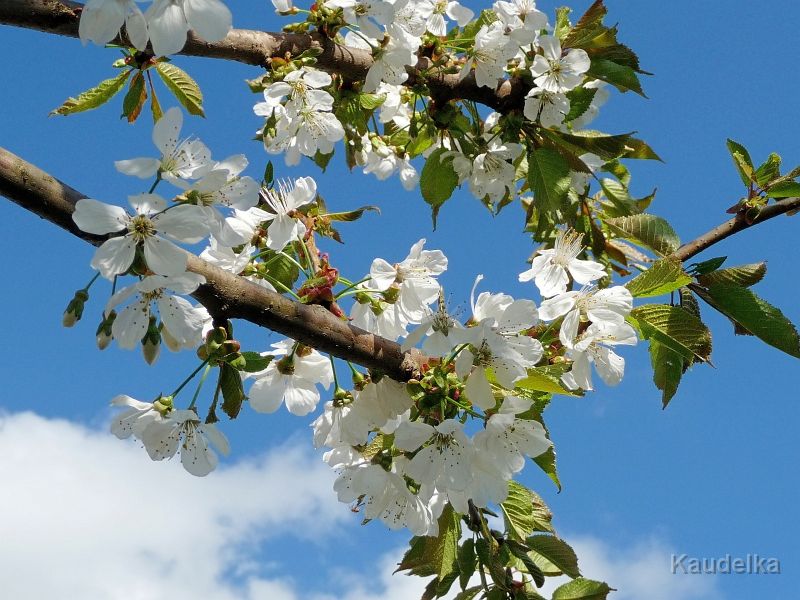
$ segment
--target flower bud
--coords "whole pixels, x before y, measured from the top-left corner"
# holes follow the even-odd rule
[[[62,325],[65,327],[72,327],[81,319],[84,309],[85,303],[89,298],[89,294],[84,288],[75,292],[75,294],[63,314],[62,321]]]
[[[96,331],[96,339],[97,345],[100,350],[103,350],[109,346],[113,338],[112,331],[112,326],[117,316],[116,311],[112,310],[107,314],[101,322]]]
[[[148,329],[145,335],[142,339],[142,350],[143,356],[146,362],[151,365],[155,363],[160,353],[161,339],[160,328],[157,324],[157,320],[154,316],[150,316]]]

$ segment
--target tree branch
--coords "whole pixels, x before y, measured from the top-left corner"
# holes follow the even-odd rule
[[[337,318],[321,306],[301,304],[212,265],[189,253],[187,269],[205,277],[206,283],[192,295],[214,315],[222,315],[226,318],[239,318],[288,336],[322,351],[369,368],[379,370],[400,381],[406,381],[417,374],[422,356],[416,349],[404,354],[397,343],[372,334]],[[0,147],[0,194],[26,209],[53,223],[70,233],[96,246],[101,244],[107,237],[88,234],[80,230],[72,219],[75,204],[79,199],[87,197],[38,168]]]
[[[761,209],[757,218],[749,222],[745,217],[745,213],[741,212],[732,218],[693,240],[683,245],[675,252],[671,256],[680,260],[685,261],[724,239],[748,228],[778,216],[800,209],[800,198],[795,197],[780,200]]]
[[[267,68],[272,58],[284,58],[288,55],[294,56],[313,48],[320,50],[316,66],[324,70],[337,73],[349,81],[362,81],[373,62],[371,54],[364,50],[341,46],[317,33],[304,34],[272,33],[251,30],[233,29],[224,40],[212,43],[206,42],[190,32],[186,45],[180,54],[229,60]],[[453,99],[465,99],[472,100],[504,113],[516,108],[521,109],[529,87],[519,78],[507,79],[495,89],[478,86],[473,73],[462,80],[455,74],[430,73],[431,61],[423,56],[414,68],[408,68],[409,78],[407,85],[424,84],[428,86],[432,97],[441,102]],[[0,0],[0,23],[70,37],[78,37],[78,26],[82,5],[68,0]],[[121,43],[125,43],[125,39],[117,39]]]

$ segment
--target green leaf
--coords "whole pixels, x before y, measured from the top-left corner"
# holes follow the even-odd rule
[[[474,541],[472,538],[468,538],[461,546],[458,551],[457,558],[459,577],[459,583],[462,590],[466,590],[471,577],[475,572],[477,564],[477,556],[475,552]]]
[[[246,351],[241,353],[246,362],[245,366],[242,370],[248,373],[253,373],[261,371],[267,368],[267,367],[274,358],[272,355],[262,356],[260,353],[251,351]]]
[[[643,141],[632,137],[631,133],[611,135],[591,130],[585,130],[575,133],[567,133],[553,130],[541,129],[540,133],[547,138],[566,150],[576,155],[590,152],[599,156],[606,161],[610,161],[619,158],[645,159],[660,160],[657,154]]]
[[[697,263],[693,263],[688,270],[688,272],[695,276],[703,275],[715,271],[727,260],[727,256],[722,257],[717,257]]]
[[[763,279],[767,271],[767,267],[765,262],[742,265],[725,269],[717,270],[697,276],[698,282],[705,287],[722,284],[734,285],[741,287],[749,287],[754,285]]]
[[[380,214],[380,210],[378,206],[368,205],[351,211],[335,213],[328,213],[323,216],[325,216],[333,221],[351,222],[360,219],[366,211],[374,211]]]
[[[778,199],[783,198],[796,197],[800,196],[800,183],[793,181],[784,181],[774,184],[776,185],[770,187],[766,192],[767,197]]]
[[[607,59],[599,58],[592,58],[590,68],[586,74],[591,77],[609,83],[622,92],[633,91],[646,98],[637,74],[635,70],[629,66],[620,64]]]
[[[131,79],[129,89],[123,100],[123,112],[122,116],[127,118],[128,123],[134,123],[140,114],[147,97],[144,78],[141,70]]]
[[[736,168],[744,185],[749,187],[754,178],[754,168],[752,160],[746,148],[737,142],[727,138],[727,147],[733,159]]]
[[[363,93],[359,95],[359,102],[363,108],[369,110],[373,110],[381,106],[385,102],[386,98],[386,94],[377,94]]]
[[[559,378],[552,375],[544,368],[532,368],[527,370],[527,376],[524,378],[515,382],[513,387],[531,391],[536,391],[573,396],[581,396],[581,394],[569,390],[562,385]]]
[[[610,178],[603,178],[600,183],[601,187],[607,198],[613,206],[613,209],[607,208],[605,212],[612,217],[622,217],[641,213],[641,209],[637,206],[636,201],[632,198],[624,185]]]
[[[566,36],[563,41],[562,46],[566,48],[582,48],[593,39],[608,29],[602,22],[607,12],[602,0],[596,0],[581,17],[575,25]]]
[[[437,215],[440,208],[450,197],[458,184],[458,176],[453,168],[451,156],[443,157],[448,151],[444,148],[439,148],[430,154],[422,170],[420,178],[420,187],[423,198],[432,208],[434,227],[435,228]]]
[[[654,340],[665,345],[678,353],[688,361],[698,360],[705,363],[711,354],[712,346],[710,333],[708,329],[699,318],[680,307],[661,304],[647,304],[633,309],[628,319],[631,324],[638,329],[644,339]]]
[[[671,399],[674,397],[683,374],[688,365],[681,355],[664,345],[659,343],[655,340],[651,340],[649,350],[654,373],[653,380],[657,388],[663,392],[662,397],[662,407],[666,408]]]
[[[544,453],[533,458],[533,460],[555,484],[559,492],[560,492],[562,488],[557,470],[556,461],[556,454],[554,446],[550,446],[550,448]]]
[[[569,18],[571,11],[570,7],[560,7],[556,9],[556,22],[554,30],[554,34],[558,39],[563,40],[568,35],[571,26]]]
[[[528,183],[540,208],[546,208],[554,212],[560,208],[568,193],[571,179],[569,166],[565,159],[557,152],[549,148],[539,148],[529,153],[527,158],[528,162]]]
[[[223,362],[220,366],[220,387],[223,397],[222,409],[231,419],[235,419],[241,410],[242,404],[246,397],[243,390],[241,378],[238,371],[228,363]]]
[[[128,78],[133,73],[132,69],[121,73],[116,77],[109,79],[103,81],[96,86],[83,92],[76,98],[70,97],[60,106],[52,111],[49,115],[67,115],[94,109],[106,103],[118,93],[124,86]]]
[[[580,572],[578,566],[578,559],[573,549],[565,542],[559,538],[552,535],[536,535],[528,538],[525,542],[530,551],[532,559],[546,575],[551,576],[565,574],[572,578],[580,577]]]
[[[435,139],[431,134],[427,127],[424,127],[419,130],[416,136],[412,138],[406,148],[406,151],[412,159],[413,158],[421,154],[434,144]]]
[[[278,282],[290,290],[299,277],[300,272],[298,266],[286,256],[272,251],[264,251],[264,263],[266,265],[266,274],[272,279]]]
[[[708,303],[736,323],[766,343],[792,356],[800,358],[800,340],[796,328],[783,314],[780,310],[763,300],[750,290],[736,285],[724,284],[716,284],[705,288],[694,288],[696,293]]]
[[[152,84],[149,87],[150,91],[151,101],[151,112],[153,119],[154,123],[156,123],[160,120],[163,115],[163,111],[157,96],[155,88]]]
[[[173,64],[168,62],[158,62],[155,67],[157,72],[167,87],[190,114],[204,117],[203,104],[203,95],[197,83],[193,80],[189,74]]]
[[[565,118],[565,122],[570,122],[578,118],[584,114],[591,104],[597,91],[595,88],[589,88],[579,87],[570,91],[566,94],[570,102],[570,110]]]
[[[414,536],[410,542],[411,547],[403,558],[396,572],[407,570],[412,574],[424,577],[435,574],[440,582],[457,571],[458,542],[461,531],[459,516],[453,511],[452,506],[448,505],[438,520],[439,526],[439,533],[438,537],[428,536]]]
[[[273,183],[274,179],[274,168],[273,164],[271,160],[269,160],[265,168],[263,179],[264,184],[269,187]]]
[[[605,583],[583,578],[577,578],[557,588],[553,593],[552,600],[605,600],[612,589]]]
[[[467,589],[461,592],[455,596],[453,600],[473,600],[483,589],[483,585],[478,585]]]
[[[683,271],[682,261],[668,257],[657,261],[647,270],[628,282],[625,286],[634,297],[651,297],[658,296],[672,292],[692,282],[692,278]]]
[[[509,536],[521,542],[535,531],[542,531],[553,532],[551,523],[552,514],[539,496],[522,485],[512,480],[509,484],[509,493],[507,499],[500,504]]]
[[[326,169],[335,152],[331,152],[327,154],[324,154],[319,151],[314,154],[313,160],[324,173]]]
[[[624,217],[608,219],[604,221],[611,231],[622,238],[648,248],[661,255],[667,255],[676,251],[680,246],[680,239],[668,222],[663,218],[648,214],[641,214]]]
[[[755,170],[755,179],[759,186],[763,188],[772,181],[780,177],[780,173],[781,157],[775,153],[771,153],[766,161]]]
[[[531,557],[528,553],[528,546],[514,540],[508,539],[505,542],[505,546],[510,552],[510,553],[520,561],[524,568],[532,577],[537,587],[543,587],[545,580],[545,576],[541,569]]]

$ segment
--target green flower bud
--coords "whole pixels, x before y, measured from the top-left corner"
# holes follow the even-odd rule
[[[81,319],[86,301],[89,299],[89,294],[84,288],[75,292],[75,295],[69,303],[62,317],[62,325],[65,327],[72,327]]]

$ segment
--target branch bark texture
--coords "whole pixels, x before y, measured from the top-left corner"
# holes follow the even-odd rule
[[[180,54],[229,60],[267,68],[271,59],[297,55],[312,48],[320,50],[316,66],[332,73],[336,73],[350,81],[363,80],[373,62],[371,54],[364,50],[344,47],[317,33],[302,34],[278,33],[239,29],[233,29],[224,40],[212,43],[206,42],[190,32],[186,45]],[[522,80],[515,78],[504,82],[495,89],[478,86],[472,73],[461,81],[457,74],[434,73],[431,69],[431,61],[423,56],[415,67],[408,69],[409,76],[408,85],[427,84],[433,98],[439,102],[460,98],[474,101],[504,113],[515,108],[521,109],[529,88]],[[77,38],[81,4],[66,0],[0,0],[0,24],[8,25]]]
[[[206,283],[192,295],[214,315],[242,319],[288,336],[322,351],[369,368],[379,370],[400,381],[406,381],[417,374],[422,354],[415,350],[403,354],[398,343],[372,334],[337,318],[321,306],[305,305],[265,289],[231,273],[218,268],[190,254],[187,269],[205,277]],[[75,203],[86,196],[8,151],[0,147],[0,194],[29,211],[49,221],[75,236],[95,245],[100,245],[107,237],[87,234],[79,229],[72,219]]]

